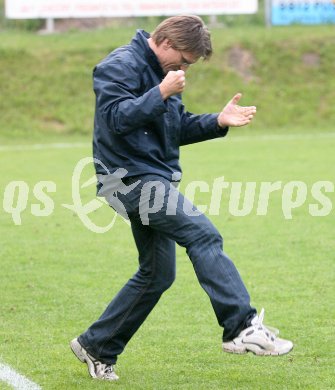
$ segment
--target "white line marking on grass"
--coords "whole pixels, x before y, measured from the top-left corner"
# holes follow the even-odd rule
[[[41,390],[41,387],[35,383],[31,381],[24,376],[18,373],[9,366],[4,364],[0,363],[0,381],[7,383],[9,385],[15,389],[20,390]]]
[[[312,134],[314,133],[298,134],[275,134],[248,136],[249,135],[243,136],[233,136],[229,138],[229,133],[228,138],[224,137],[225,138],[219,138],[216,140],[223,140],[228,139],[233,142],[236,141],[240,142],[247,141],[279,141],[302,140],[313,140],[322,139],[335,138],[335,132],[328,133],[318,133]]]
[[[81,143],[77,142],[79,143],[59,143],[41,144],[19,145],[6,145],[0,146],[0,151],[26,151],[35,150],[56,149],[62,149],[81,148],[88,147],[91,145],[88,143]]]
[[[323,133],[289,134],[277,134],[259,135],[247,136],[249,135],[241,136],[237,136],[218,138],[211,141],[213,141],[238,142],[261,141],[280,141],[322,139],[335,138],[335,132],[328,133]],[[57,143],[41,144],[19,145],[6,145],[0,146],[0,152],[13,151],[26,151],[35,150],[58,149],[85,148],[92,145],[89,143],[79,143]]]

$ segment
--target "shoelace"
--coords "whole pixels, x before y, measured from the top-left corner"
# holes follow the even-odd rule
[[[105,367],[104,372],[105,376],[107,377],[111,377],[115,375],[115,373],[112,365],[109,365]]]
[[[268,326],[263,324],[264,317],[265,311],[263,307],[260,314],[258,317],[257,323],[254,325],[257,326],[261,331],[261,329],[265,331],[265,333],[269,333],[271,335],[268,337],[273,336],[275,339],[279,334],[279,330],[273,327]]]

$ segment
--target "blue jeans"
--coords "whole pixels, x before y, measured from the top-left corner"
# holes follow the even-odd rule
[[[249,324],[257,311],[250,306],[250,297],[235,266],[223,251],[223,241],[221,235],[206,216],[198,212],[194,206],[165,178],[155,175],[145,175],[134,178],[126,178],[124,182],[129,185],[140,179],[140,183],[128,194],[117,194],[118,199],[122,202],[130,219],[132,231],[139,254],[139,269],[113,299],[99,319],[84,333],[79,338],[80,344],[97,359],[107,364],[115,364],[118,356],[124,349],[127,343],[144,321],[159,300],[163,292],[169,288],[175,279],[175,242],[186,249],[200,284],[208,295],[220,326],[224,327],[223,340],[228,341],[232,339]]]

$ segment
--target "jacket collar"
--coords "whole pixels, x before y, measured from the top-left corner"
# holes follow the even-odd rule
[[[150,47],[147,40],[150,36],[150,34],[143,30],[138,29],[135,36],[134,37],[131,42],[131,45],[135,47],[139,52],[141,55],[143,52],[143,55],[148,63],[153,69],[158,76],[159,76],[162,80],[165,76],[159,62],[157,57]]]

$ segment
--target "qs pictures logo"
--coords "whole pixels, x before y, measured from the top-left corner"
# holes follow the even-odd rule
[[[71,182],[72,204],[63,203],[61,206],[73,212],[78,216],[85,227],[95,233],[104,233],[110,230],[114,225],[118,214],[129,226],[130,224],[127,218],[127,213],[114,207],[119,213],[108,207],[108,214],[111,218],[108,223],[103,226],[95,221],[99,219],[96,212],[103,207],[111,204],[103,197],[96,197],[96,190],[92,188],[95,187],[97,182],[97,176],[93,174],[90,179],[86,180],[82,177],[87,177],[88,169],[92,170],[92,163],[99,164],[106,171],[106,175],[101,175],[109,178],[106,188],[111,188],[113,183],[121,182],[121,178],[127,174],[127,170],[121,169],[117,170],[114,174],[110,174],[108,170],[100,160],[90,157],[85,157],[78,161],[73,171]],[[52,215],[55,211],[55,201],[49,194],[57,192],[57,186],[54,181],[46,180],[39,181],[31,188],[27,182],[23,180],[15,180],[7,184],[4,191],[3,204],[3,209],[6,213],[10,214],[15,225],[22,225],[23,221],[23,213],[29,210],[34,217],[47,217]]]
[[[110,174],[107,167],[98,159],[90,157],[87,157],[80,160],[75,167],[72,176],[72,198],[73,204],[62,204],[62,206],[76,213],[84,225],[86,227],[93,232],[98,233],[104,233],[110,230],[114,225],[118,214],[130,226],[126,211],[118,213],[115,210],[111,222],[104,226],[99,226],[94,222],[92,213],[96,212],[100,208],[109,204],[105,197],[94,198],[83,204],[82,196],[83,194],[83,189],[87,188],[97,183],[97,176],[93,175],[90,179],[81,184],[81,180],[85,168],[89,166],[91,167],[93,163],[100,165],[105,171],[107,175],[98,175],[98,179],[100,180],[104,177],[109,177],[110,179],[107,185],[103,183],[103,187],[105,190],[107,186],[113,192],[113,186],[117,187],[118,183],[122,183],[121,179],[127,174],[127,170],[123,169],[118,169],[114,174]]]
[[[215,178],[211,184],[204,181],[190,181],[185,187],[184,192],[185,196],[182,211],[189,216],[195,216],[204,213],[213,216],[227,213],[235,217],[244,217],[251,214],[263,217],[267,215],[269,208],[274,207],[276,212],[282,212],[283,217],[288,220],[296,218],[296,212],[301,211],[297,214],[302,216],[302,211],[313,217],[326,217],[332,215],[335,185],[332,181],[322,180],[309,184],[298,180],[286,182],[279,181],[271,182],[266,181],[258,182],[227,182],[223,176]],[[72,204],[62,203],[61,206],[75,213],[86,228],[95,233],[104,233],[110,230],[114,225],[118,215],[130,226],[126,208],[121,199],[133,205],[133,201],[137,198],[140,218],[144,225],[149,225],[150,215],[160,212],[166,212],[166,215],[175,215],[178,205],[179,193],[172,181],[168,194],[167,206],[165,202],[165,188],[163,182],[159,180],[149,181],[138,187],[140,180],[132,181],[130,185],[125,185],[123,180],[129,172],[125,169],[119,168],[111,174],[105,165],[98,158],[86,157],[78,161],[72,173],[71,186]],[[56,192],[58,186],[52,181],[40,181],[31,188],[26,181],[18,180],[9,183],[5,188],[3,202],[3,208],[6,213],[10,214],[15,225],[22,225],[22,213],[30,208],[31,214],[37,217],[48,217],[54,212],[55,204],[50,194]],[[194,199],[206,192],[207,204],[198,204]],[[92,175],[92,164],[103,174]],[[122,196],[129,194],[135,187],[136,189],[131,197]],[[98,180],[99,184],[98,198],[95,187]],[[103,206],[108,209],[107,214],[102,210]],[[197,204],[195,211],[193,204]],[[272,198],[276,205],[271,202]]]

